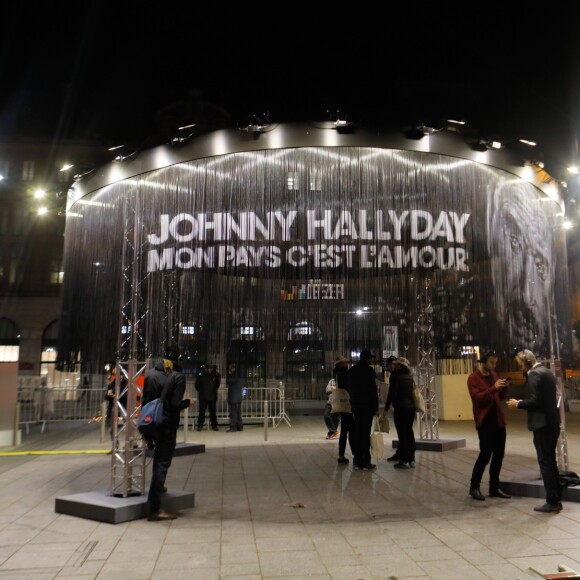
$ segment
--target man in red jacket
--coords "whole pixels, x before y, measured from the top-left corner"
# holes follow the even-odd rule
[[[480,444],[480,452],[473,469],[472,474],[469,493],[472,498],[479,501],[484,501],[485,497],[480,490],[480,484],[486,466],[491,461],[489,473],[489,496],[507,499],[511,497],[499,488],[499,478],[505,450],[506,434],[506,423],[500,401],[505,398],[507,383],[504,379],[500,379],[496,373],[497,356],[494,351],[490,350],[483,354],[478,362],[476,370],[469,375],[467,383],[473,406],[473,413]]]

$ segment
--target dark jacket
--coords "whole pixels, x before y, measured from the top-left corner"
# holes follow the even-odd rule
[[[386,412],[392,404],[395,409],[410,409],[415,407],[413,395],[413,389],[414,383],[412,374],[402,370],[391,372],[389,379],[389,389],[385,408]]]
[[[219,386],[218,378],[214,372],[210,373],[205,371],[197,377],[195,387],[199,394],[200,399],[211,401],[217,400],[217,390]]]
[[[373,368],[366,362],[359,361],[349,369],[346,375],[347,381],[347,387],[350,397],[351,406],[354,413],[361,412],[369,413],[373,414],[377,412],[379,405],[378,391],[375,379],[375,374]]]
[[[161,396],[165,384],[168,383],[167,391],[164,403],[164,423],[176,427],[180,424],[180,411],[185,408],[189,407],[189,399],[183,399],[185,391],[185,376],[180,372],[181,368],[174,364],[174,370],[168,375],[165,374],[162,363],[149,370],[145,376],[142,400],[143,405]]]
[[[480,427],[483,423],[486,416],[495,408],[497,418],[498,426],[505,427],[506,425],[505,417],[501,405],[501,400],[506,398],[507,388],[497,389],[494,386],[499,377],[495,372],[491,371],[491,385],[487,378],[478,370],[475,371],[469,375],[467,382],[468,389],[472,400],[473,413],[476,427]]]
[[[242,402],[243,396],[243,388],[244,384],[242,378],[236,372],[227,375],[226,383],[228,388],[228,394],[227,398],[228,404],[238,404]]]
[[[527,376],[528,392],[529,396],[526,400],[521,400],[518,404],[518,408],[528,410],[528,430],[533,431],[548,426],[558,426],[560,423],[560,415],[557,407],[556,396],[556,379],[553,373],[541,364],[528,371]]]

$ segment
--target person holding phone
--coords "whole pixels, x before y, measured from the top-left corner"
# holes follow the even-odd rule
[[[480,452],[472,471],[469,494],[475,500],[484,501],[485,497],[479,489],[485,468],[491,460],[489,472],[489,496],[504,499],[512,498],[500,489],[500,473],[505,452],[506,434],[506,423],[501,404],[506,395],[506,387],[510,382],[499,378],[495,371],[497,363],[497,354],[492,350],[488,350],[482,354],[474,372],[469,375],[467,385],[472,401],[474,419],[479,439]]]

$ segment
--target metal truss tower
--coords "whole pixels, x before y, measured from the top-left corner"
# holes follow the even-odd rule
[[[110,490],[110,495],[125,497],[145,494],[145,471],[146,449],[142,444],[142,439],[137,428],[144,375],[147,368],[145,331],[147,312],[143,288],[146,278],[141,275],[141,263],[142,247],[144,242],[140,217],[140,192],[136,192],[133,205],[128,200],[124,207],[124,233],[122,253],[122,270],[120,294],[120,303],[114,408],[112,415],[112,448]],[[126,409],[120,402],[126,394]]]
[[[418,374],[418,386],[425,400],[426,406],[426,411],[420,414],[419,433],[422,440],[439,440],[437,402],[435,388],[435,375],[433,329],[433,312],[431,288],[432,279],[426,278],[419,281],[419,286],[417,290],[417,300],[416,304],[417,316],[416,326],[417,330]]]

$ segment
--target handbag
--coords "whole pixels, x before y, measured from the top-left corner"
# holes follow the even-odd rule
[[[414,404],[416,412],[420,412],[424,413],[426,410],[426,406],[425,401],[416,383],[413,383],[413,392],[412,390],[413,396]]]
[[[379,421],[376,415],[373,419],[371,437],[370,436],[371,446],[371,453],[375,460],[381,460],[384,456],[384,439],[382,434],[379,429]]]

